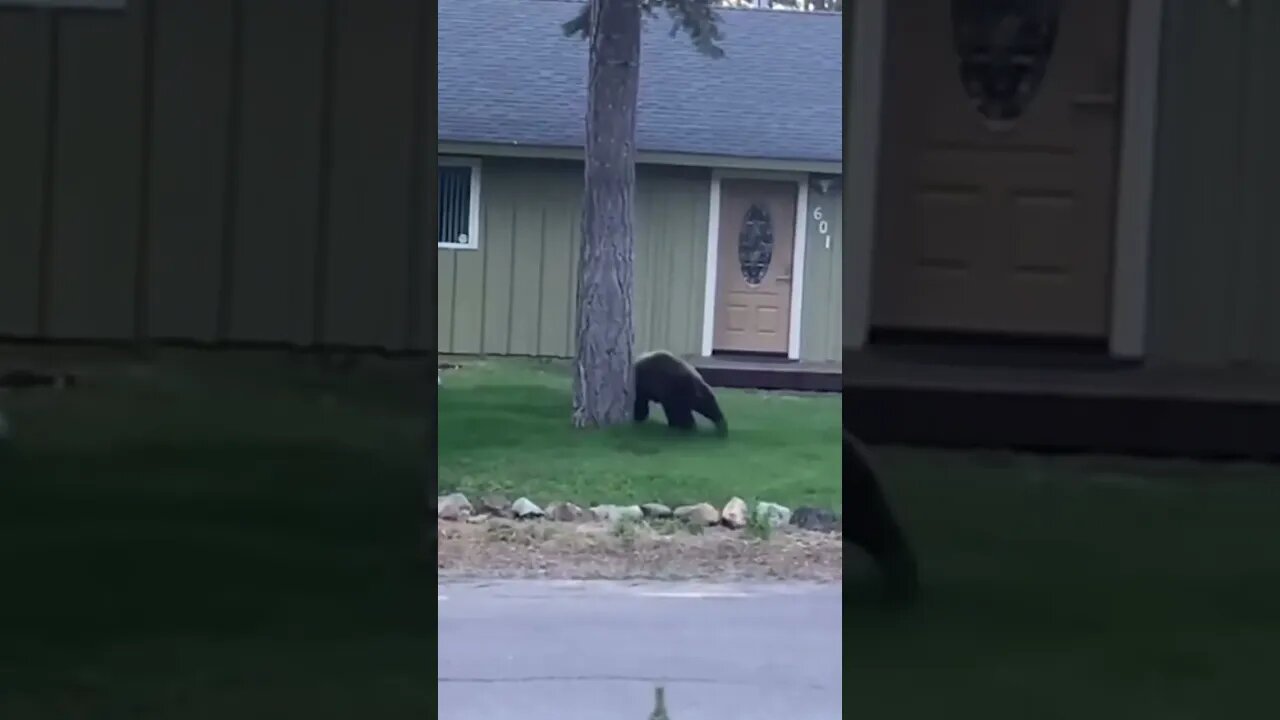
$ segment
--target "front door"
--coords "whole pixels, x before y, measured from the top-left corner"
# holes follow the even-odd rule
[[[788,350],[797,190],[797,183],[748,179],[724,179],[721,183],[721,196],[713,349],[718,351],[786,354]]]
[[[890,328],[1100,338],[1107,334],[1123,26],[1126,3],[1119,0],[892,0],[888,5],[884,134],[872,314],[873,325]]]

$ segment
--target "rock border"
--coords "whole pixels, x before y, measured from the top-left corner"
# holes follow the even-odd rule
[[[437,498],[437,519],[449,522],[483,523],[492,518],[577,523],[596,521],[616,524],[664,520],[674,521],[695,532],[708,527],[720,526],[735,530],[749,529],[757,534],[766,535],[772,530],[787,526],[815,532],[832,533],[842,531],[842,519],[834,512],[820,508],[803,506],[793,510],[777,503],[760,501],[752,508],[740,497],[733,497],[720,509],[706,502],[672,508],[662,503],[653,502],[636,505],[601,504],[585,509],[571,502],[558,501],[549,503],[545,509],[523,495],[512,502],[500,494],[485,494],[475,505],[463,493],[454,492]]]

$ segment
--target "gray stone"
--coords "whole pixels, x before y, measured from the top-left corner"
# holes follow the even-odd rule
[[[738,497],[732,497],[721,511],[721,523],[728,527],[736,529],[745,527],[747,523],[747,506],[744,500]]]
[[[673,513],[670,507],[660,503],[647,503],[640,506],[644,516],[648,518],[659,519],[664,519],[672,517]]]
[[[448,495],[438,497],[437,506],[438,519],[445,520],[455,520],[464,519],[472,513],[473,507],[465,495],[458,493],[453,493]]]
[[[592,513],[597,521],[610,522],[617,522],[623,520],[639,520],[644,518],[644,511],[637,505],[624,506],[610,505],[600,505],[592,508]]]
[[[466,522],[472,524],[482,524],[488,521],[491,515],[485,514],[476,514],[478,515],[473,515],[466,518]]]
[[[718,524],[721,518],[719,511],[713,506],[706,502],[692,505],[677,507],[673,512],[675,517],[690,523],[708,526]]]
[[[546,515],[550,520],[564,522],[579,522],[586,518],[586,512],[580,507],[575,504],[568,502],[553,502],[546,507]]]
[[[478,500],[476,512],[492,515],[499,517],[513,517],[512,507],[512,503],[506,496],[499,494],[486,494]]]
[[[792,514],[790,522],[794,526],[806,530],[822,532],[834,532],[840,528],[840,520],[833,511],[813,507],[798,507]]]
[[[511,507],[511,511],[516,518],[523,519],[540,518],[545,516],[545,512],[538,506],[527,498],[521,497],[512,503]]]
[[[754,509],[754,516],[758,522],[766,523],[770,526],[776,528],[789,524],[793,512],[788,508],[779,504],[767,502],[758,502]]]

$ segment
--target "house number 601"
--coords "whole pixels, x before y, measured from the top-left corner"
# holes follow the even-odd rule
[[[831,248],[831,236],[829,232],[829,223],[823,218],[823,214],[821,206],[815,206],[813,213],[813,219],[818,221],[818,232],[824,238],[826,250]]]

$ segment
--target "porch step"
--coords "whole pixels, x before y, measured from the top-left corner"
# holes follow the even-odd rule
[[[772,358],[751,359],[714,357],[691,357],[685,358],[697,369],[707,383],[713,387],[809,392],[840,392],[842,388],[842,375],[840,363],[828,363],[781,360]]]
[[[1081,452],[1192,458],[1280,461],[1280,376],[1258,372],[1194,370],[1129,366],[1043,368],[920,364],[851,353],[845,363],[843,410],[846,425],[869,443],[918,445],[938,447],[1016,449],[1043,452]]]

